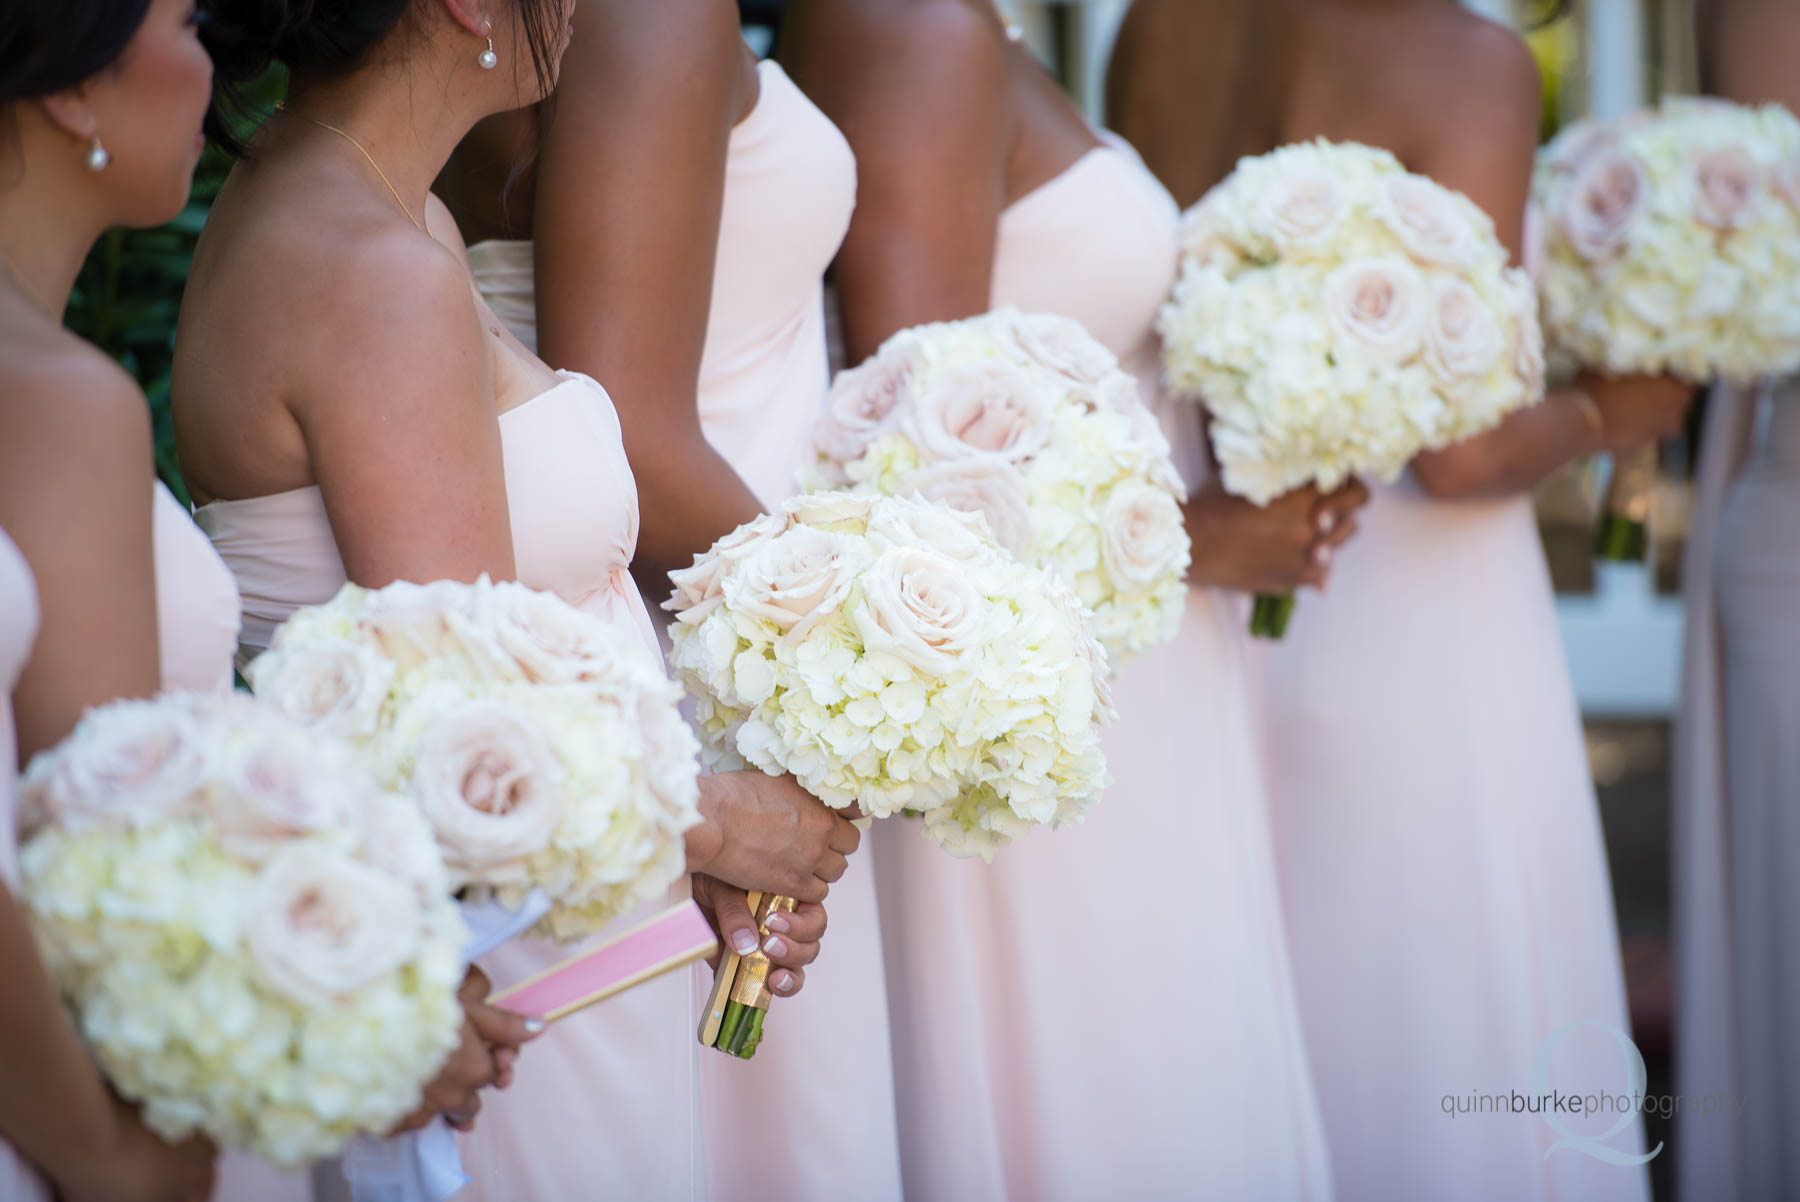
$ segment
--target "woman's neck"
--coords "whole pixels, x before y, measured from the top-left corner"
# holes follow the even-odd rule
[[[460,141],[487,112],[470,112],[446,95],[442,83],[430,69],[395,70],[371,67],[343,79],[325,81],[295,80],[283,107],[295,124],[322,123],[345,133],[367,154],[416,219],[423,222],[428,192]]]
[[[53,321],[60,323],[81,268],[94,243],[106,229],[107,221],[94,212],[94,204],[77,185],[36,164],[26,168],[24,181],[0,192],[0,266],[33,305]]]

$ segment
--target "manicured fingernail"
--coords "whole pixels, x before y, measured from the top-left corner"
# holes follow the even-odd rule
[[[785,956],[789,950],[789,944],[783,939],[776,936],[771,936],[762,944],[765,954],[772,957],[779,958]]]
[[[795,979],[792,974],[783,970],[772,975],[770,979],[770,986],[775,992],[783,994],[791,993],[795,987]]]
[[[546,1027],[546,1020],[538,1017],[530,1017],[525,1020],[524,1025],[526,1031],[530,1034],[534,1035],[543,1031]]]
[[[764,924],[765,928],[772,933],[787,933],[790,928],[789,920],[785,912],[777,911],[769,915]]]
[[[1325,567],[1331,563],[1333,552],[1329,546],[1319,546],[1314,549],[1313,560],[1318,567]]]
[[[753,953],[757,946],[757,938],[754,932],[747,929],[742,929],[735,932],[732,936],[731,943],[736,953],[740,955],[748,955]]]
[[[1336,522],[1335,514],[1328,509],[1321,512],[1317,520],[1317,528],[1320,534],[1329,534],[1334,527]]]

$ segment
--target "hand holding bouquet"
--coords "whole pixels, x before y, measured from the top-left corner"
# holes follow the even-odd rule
[[[1385,150],[1319,141],[1244,160],[1184,220],[1180,278],[1159,322],[1171,387],[1206,406],[1225,488],[1260,505],[1309,482],[1328,492],[1355,474],[1393,481],[1416,454],[1484,433],[1513,411],[1541,399],[1543,364],[1535,295],[1526,273],[1509,266],[1490,219],[1468,199],[1404,168]],[[1259,597],[1251,630],[1279,638],[1292,611],[1292,597]]]
[[[114,1089],[142,1107],[146,1125],[173,1143],[196,1131],[289,1168],[338,1152],[354,1134],[384,1132],[418,1105],[424,1088],[459,1041],[462,930],[431,833],[413,808],[380,792],[348,750],[241,697],[174,694],[151,701],[122,701],[90,712],[64,744],[33,759],[22,788],[22,890],[47,966]]]
[[[924,833],[955,855],[991,857],[998,846],[1034,828],[1078,820],[1107,782],[1098,728],[1110,715],[1105,653],[1089,631],[1080,604],[1060,579],[1016,563],[989,538],[984,518],[920,500],[827,493],[799,497],[721,540],[692,567],[675,574],[673,664],[696,701],[705,757],[715,765],[790,774],[825,803],[878,818],[907,812],[922,816]],[[760,1037],[759,987],[749,999],[719,993],[710,1044],[725,1034],[740,1054]],[[728,960],[720,989],[734,984]]]
[[[484,579],[474,584],[397,584],[372,592],[347,585],[331,603],[294,614],[247,673],[253,689],[286,715],[353,740],[384,785],[412,801],[430,824],[457,888],[472,902],[492,898],[516,908],[533,889],[543,889],[553,906],[535,930],[564,942],[577,941],[665,890],[686,871],[682,832],[698,821],[695,741],[676,709],[680,691],[638,640],[546,593]]]
[[[895,335],[864,365],[837,377],[819,433],[820,482],[893,496],[918,496],[984,515],[994,539],[1021,562],[1060,574],[1093,614],[1093,626],[1113,665],[1174,637],[1184,609],[1189,546],[1180,503],[1186,495],[1161,428],[1140,397],[1137,383],[1107,349],[1072,320],[1005,308],[980,317],[907,329]]]
[[[1754,109],[1716,100],[1669,99],[1658,109],[1571,126],[1541,152],[1532,190],[1546,236],[1540,285],[1545,333],[1551,347],[1583,367],[1610,375],[1672,376],[1696,386],[1716,377],[1738,382],[1800,370],[1800,122],[1778,105]],[[1606,559],[1640,559],[1655,465],[1654,445],[1615,456],[1615,472],[1600,549]]]

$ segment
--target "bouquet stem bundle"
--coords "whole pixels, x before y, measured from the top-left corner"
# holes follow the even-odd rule
[[[1652,443],[1615,455],[1613,476],[1609,487],[1596,548],[1598,559],[1611,562],[1644,562],[1649,548],[1648,528],[1658,467],[1657,446]]]
[[[761,1039],[763,1026],[772,998],[766,982],[771,963],[760,950],[744,955],[727,952],[721,962],[700,1034],[701,1043],[741,1059],[752,1059]],[[767,935],[766,919],[773,913],[794,910],[794,899],[772,894],[750,893],[749,903],[757,921],[759,935]]]
[[[1278,594],[1258,594],[1255,599],[1251,617],[1250,632],[1255,637],[1278,640],[1284,637],[1297,603],[1295,593]]]

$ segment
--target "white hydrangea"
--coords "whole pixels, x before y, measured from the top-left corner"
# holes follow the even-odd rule
[[[915,327],[894,335],[867,364],[837,377],[815,442],[820,460],[809,484],[939,501],[984,516],[993,539],[1024,563],[1059,573],[1093,614],[1094,629],[1115,665],[1175,636],[1183,613],[1190,549],[1180,504],[1186,495],[1161,429],[1141,399],[1135,379],[1074,320],[1004,308],[973,319]]]
[[[23,894],[45,962],[112,1087],[142,1108],[147,1125],[172,1142],[197,1132],[290,1169],[338,1152],[354,1134],[384,1132],[420,1104],[423,1089],[459,1041],[462,928],[431,833],[415,812],[382,794],[348,748],[240,698],[175,693],[152,701],[125,701],[91,711],[65,744],[34,759],[24,779]]]
[[[565,942],[580,940],[638,905],[662,894],[685,870],[684,831],[698,822],[697,742],[678,712],[681,690],[639,639],[544,592],[484,578],[476,583],[395,584],[374,592],[347,585],[330,603],[295,613],[247,673],[254,691],[286,714],[352,738],[383,785],[414,802],[430,823],[457,887],[473,902],[493,897],[515,907],[533,887],[545,890],[553,906],[534,931]]]
[[[1581,122],[1565,131],[1541,152],[1532,190],[1547,237],[1540,287],[1545,332],[1552,348],[1585,365],[1615,374],[1668,372],[1697,383],[1717,376],[1739,381],[1800,370],[1800,121],[1778,104],[1754,109],[1715,100],[1669,99],[1658,110],[1637,112],[1605,123]]]
[[[1393,481],[1417,453],[1483,433],[1515,410],[1541,400],[1543,365],[1533,286],[1524,271],[1510,267],[1488,216],[1467,198],[1406,170],[1386,151],[1320,140],[1246,159],[1183,218],[1181,276],[1158,321],[1171,388],[1204,404],[1212,417],[1211,436],[1226,488],[1261,505],[1309,482],[1329,491],[1354,474]]]
[[[1105,651],[1090,631],[1081,603],[1059,578],[1016,562],[989,538],[982,517],[923,500],[841,492],[804,495],[734,533],[674,577],[672,663],[694,698],[707,758],[718,767],[753,765],[771,774],[788,773],[834,808],[859,805],[872,818],[907,812],[923,815],[926,835],[958,855],[990,858],[996,848],[1030,829],[1078,820],[1107,783],[1098,727],[1111,716]]]

